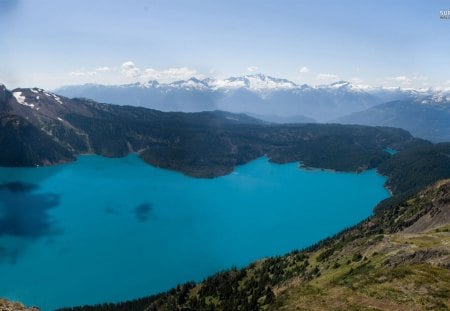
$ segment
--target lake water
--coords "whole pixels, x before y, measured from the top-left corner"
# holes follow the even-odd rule
[[[391,155],[395,155],[397,152],[397,150],[390,148],[386,148],[383,150]]]
[[[385,179],[372,170],[360,174],[298,169],[298,163],[278,165],[270,163],[264,157],[239,167],[230,175],[213,179],[197,179],[147,165],[134,154],[124,158],[113,159],[96,156],[82,156],[74,163],[52,167],[30,168],[0,168],[0,296],[39,306],[45,311],[58,307],[130,299],[166,290],[182,282],[201,279],[220,270],[236,266],[240,267],[264,256],[280,255],[309,245],[369,216],[375,204],[390,195],[383,186]]]

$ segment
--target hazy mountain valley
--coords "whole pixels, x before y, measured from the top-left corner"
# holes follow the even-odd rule
[[[298,85],[291,81],[258,74],[220,80],[208,79],[201,80],[194,78],[166,84],[155,81],[125,85],[101,85],[91,84],[70,86],[59,88],[55,92],[64,96],[88,98],[101,102],[125,105],[140,106],[165,111],[195,112],[221,110],[236,113],[245,113],[259,119],[276,123],[336,123],[399,127],[410,131],[413,135],[435,142],[450,141],[448,126],[450,122],[450,96],[448,91],[428,89],[415,90],[411,89],[357,86],[345,81],[336,82],[328,85],[310,86],[305,84]],[[419,114],[421,120],[416,120]]]

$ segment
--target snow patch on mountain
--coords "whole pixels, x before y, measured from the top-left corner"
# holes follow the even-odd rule
[[[51,95],[53,98],[55,100],[60,104],[62,105],[63,103],[60,98],[60,97],[52,93],[51,94]]]
[[[31,103],[31,104],[26,102],[26,97],[22,95],[22,92],[18,91],[12,93],[15,98],[17,102],[18,103],[25,106],[32,108],[35,108],[35,105]]]
[[[219,80],[213,80],[209,82],[209,85],[212,89],[216,90],[225,89],[233,89],[244,88],[249,86],[247,82],[242,79],[241,79],[229,78],[231,79]]]
[[[421,100],[422,105],[423,104],[430,105],[450,105],[450,95],[445,93],[436,93]]]
[[[193,77],[187,80],[181,80],[170,83],[168,86],[174,88],[181,88],[190,90],[194,89],[201,90],[207,90],[209,86],[206,82]]]
[[[286,79],[280,79],[267,76],[260,74],[253,75],[248,75],[241,77],[232,77],[227,79],[221,80],[213,80],[209,82],[209,86],[213,89],[217,90],[222,89],[231,89],[246,88],[250,90],[257,91],[289,90],[298,88],[298,85],[293,82]]]

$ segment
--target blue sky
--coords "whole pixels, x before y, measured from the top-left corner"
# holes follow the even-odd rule
[[[450,20],[440,20],[440,10],[450,10],[450,0],[329,0],[289,1],[239,0],[207,1],[137,0],[119,1],[93,0],[0,0],[0,82],[12,88],[19,86],[53,88],[63,85],[92,82],[110,84],[135,82],[155,78],[166,82],[193,76],[222,78],[246,74],[261,73],[290,79],[299,83],[322,84],[344,79],[363,85],[382,85],[412,87],[450,87]]]

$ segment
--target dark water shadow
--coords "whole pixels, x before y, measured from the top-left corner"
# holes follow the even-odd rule
[[[109,206],[104,209],[104,212],[109,215],[120,215],[120,214],[117,209],[111,206]]]
[[[34,240],[42,237],[46,237],[62,233],[62,230],[56,227],[55,221],[53,221],[48,213],[49,209],[57,207],[60,202],[60,196],[53,193],[35,193],[39,186],[32,184],[17,182],[0,184],[0,261],[6,257],[17,258],[25,246]],[[8,242],[9,241],[14,241],[14,243]]]
[[[139,222],[146,222],[148,221],[151,214],[154,209],[151,203],[146,202],[141,204],[140,204],[134,208],[134,212],[135,216]]]
[[[58,164],[58,165],[42,167],[0,167],[0,184],[12,183],[22,183],[27,184],[38,185],[48,179],[57,174],[62,170],[69,164]]]
[[[103,205],[105,206],[104,210],[105,214],[110,215],[116,216],[121,215],[121,211],[123,210],[123,205],[118,202],[109,200],[105,200]]]

